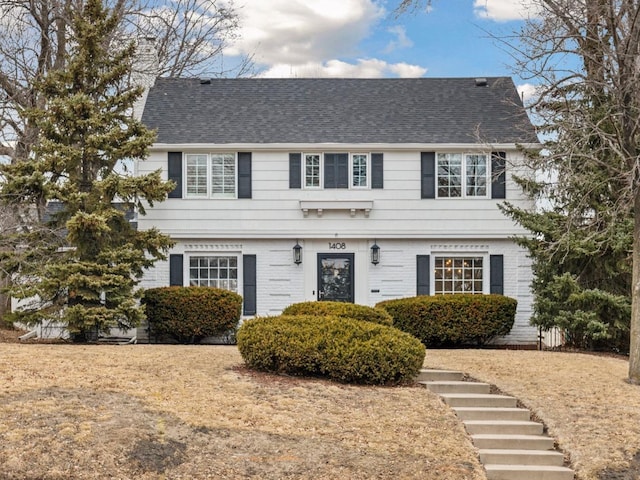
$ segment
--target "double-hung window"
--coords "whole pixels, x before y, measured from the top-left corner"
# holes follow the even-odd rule
[[[235,153],[213,153],[209,154],[185,154],[186,172],[186,197],[214,198],[236,198],[237,186],[237,162]]]
[[[305,188],[321,188],[321,154],[304,154],[304,184]]]
[[[435,262],[434,275],[435,283],[434,294],[457,294],[464,293],[481,294],[484,292],[483,277],[483,257],[479,256],[435,256]]]
[[[186,156],[186,195],[192,197],[208,197],[208,155],[204,154],[191,154]]]
[[[472,197],[486,197],[488,194],[489,156],[485,154],[437,153],[437,194],[439,198]]]
[[[369,186],[369,176],[368,172],[369,168],[368,154],[357,153],[351,155],[351,186],[354,188],[365,188]]]

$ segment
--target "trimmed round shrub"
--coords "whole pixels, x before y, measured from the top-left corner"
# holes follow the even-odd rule
[[[159,335],[167,335],[182,343],[195,343],[208,336],[218,336],[236,328],[240,319],[241,313],[242,297],[236,293],[227,290],[210,287],[164,287],[145,290],[142,301],[145,306],[151,334]]]
[[[418,339],[393,327],[362,321],[333,316],[283,316],[260,318],[244,321],[237,334],[239,350],[248,368],[271,372],[305,376],[319,376],[346,383],[379,384],[397,384],[413,381],[422,367],[425,355],[425,348]]]
[[[282,315],[293,315],[334,316],[359,320],[367,321],[384,325],[392,325],[393,318],[385,310],[377,308],[345,302],[325,301],[312,301],[293,304],[283,310]]]
[[[514,323],[517,304],[516,300],[500,295],[481,295],[461,294],[455,295],[421,296],[381,302],[375,306],[384,309],[393,317],[394,326],[417,337],[426,347],[437,347],[471,345],[481,345],[496,337],[508,334]]]

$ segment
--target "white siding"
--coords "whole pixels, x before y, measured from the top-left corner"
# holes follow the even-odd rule
[[[354,302],[373,305],[383,300],[416,295],[416,255],[472,255],[485,257],[485,293],[489,291],[489,255],[504,255],[504,294],[518,300],[517,323],[509,336],[499,339],[499,343],[535,344],[536,330],[528,325],[531,312],[531,266],[525,252],[508,238],[527,234],[499,211],[498,206],[503,200],[481,199],[421,199],[420,151],[430,151],[428,147],[411,150],[386,150],[375,146],[347,148],[310,147],[305,151],[324,152],[367,152],[384,154],[384,189],[289,189],[289,153],[306,149],[276,150],[268,146],[262,149],[230,148],[187,150],[192,152],[229,151],[252,151],[252,199],[170,199],[147,210],[147,215],[139,217],[139,229],[156,227],[178,241],[171,254],[216,254],[237,255],[239,260],[239,293],[242,294],[242,255],[254,254],[257,261],[257,315],[276,315],[292,303],[317,299],[317,260],[320,253],[352,253],[354,257]],[[514,149],[507,154],[507,201],[522,206],[529,205],[510,176],[522,158]],[[167,147],[167,151],[154,151],[148,161],[136,164],[138,175],[160,169],[167,179],[167,152],[184,149]],[[328,209],[303,211],[301,202],[331,202],[339,204],[349,202],[369,202],[370,210]],[[169,262],[159,262],[144,278],[143,287],[167,286],[169,282]],[[370,248],[374,241],[381,247],[381,262],[377,265],[370,264]],[[297,241],[303,248],[303,261],[300,266],[293,263],[292,250]],[[345,243],[345,248],[338,251],[330,250],[330,242]],[[188,261],[185,257],[184,278],[188,282]]]
[[[526,234],[500,212],[497,206],[503,200],[483,199],[420,199],[420,152],[384,151],[384,189],[320,189],[289,189],[289,151],[271,152],[253,152],[252,165],[252,199],[169,199],[148,210],[147,215],[139,217],[139,227],[144,229],[154,226],[176,238],[280,238],[300,236],[300,231],[311,237],[328,238],[337,235],[355,238],[386,237],[423,238],[506,238],[514,234]],[[372,208],[367,218],[362,210],[352,216],[348,210],[324,210],[320,216],[312,209],[305,218],[300,201],[373,201]],[[161,168],[166,179],[167,152],[154,152],[148,160],[137,165],[138,173],[143,174]],[[508,174],[507,200],[517,204],[524,202],[519,189]],[[517,161],[517,153],[511,152],[508,161]]]

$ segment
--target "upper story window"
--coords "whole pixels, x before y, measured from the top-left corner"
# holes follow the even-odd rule
[[[214,198],[235,198],[237,189],[236,173],[237,169],[236,155],[233,153],[213,153],[209,154],[185,154],[186,172],[186,196],[191,197]]]
[[[486,197],[488,193],[487,189],[489,169],[488,156],[484,154],[437,153],[437,194],[439,198],[448,197]]]
[[[319,154],[304,154],[304,184],[305,188],[319,188],[321,185],[321,163]]]
[[[368,155],[359,153],[357,154],[351,154],[351,173],[352,171],[351,180],[351,186],[355,188],[368,187],[368,168],[369,164],[368,159]]]
[[[186,175],[187,179],[186,186],[186,191],[188,196],[197,197],[206,197],[208,194],[207,186],[208,170],[208,156],[199,154],[197,155],[186,155]]]

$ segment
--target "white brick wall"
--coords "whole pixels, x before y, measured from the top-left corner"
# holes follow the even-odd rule
[[[516,322],[511,334],[496,342],[512,344],[535,344],[537,330],[529,325],[532,299],[529,286],[532,279],[530,261],[522,249],[508,240],[480,240],[476,241],[438,240],[412,240],[392,239],[376,240],[381,249],[381,264],[375,265],[370,264],[369,249],[373,241],[353,239],[339,239],[347,247],[339,252],[355,254],[355,303],[373,305],[383,300],[416,296],[416,255],[431,255],[433,269],[433,257],[440,254],[453,256],[472,255],[482,256],[487,259],[484,263],[485,291],[489,292],[489,255],[500,254],[504,256],[504,294],[518,300]],[[224,254],[238,254],[240,268],[242,254],[255,254],[257,261],[257,305],[258,315],[277,315],[287,306],[293,303],[317,299],[317,253],[337,253],[329,250],[329,241],[322,239],[252,240],[229,239],[212,241],[196,240],[180,241],[171,253]],[[159,262],[145,276],[142,286],[146,288],[169,285],[169,262]],[[300,266],[293,263],[292,249],[297,240],[303,247],[303,261]],[[239,293],[242,294],[242,271],[239,280]]]

